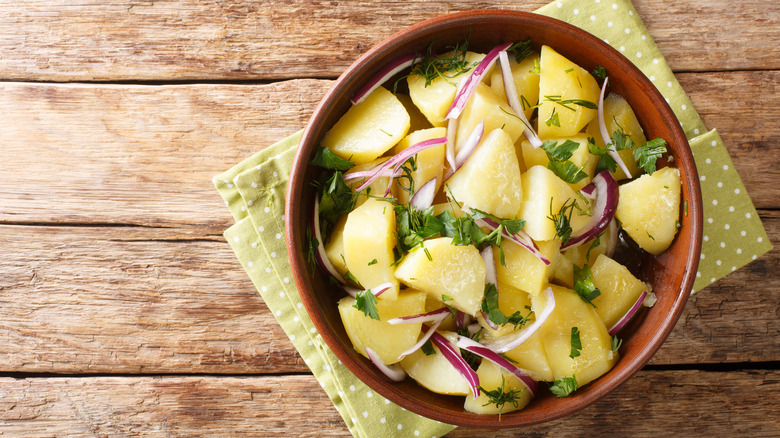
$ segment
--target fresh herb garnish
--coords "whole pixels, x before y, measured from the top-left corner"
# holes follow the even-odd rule
[[[613,353],[617,353],[619,349],[622,344],[622,339],[619,339],[615,334],[611,339],[611,350]]]
[[[573,66],[572,68],[570,68],[564,71],[564,73],[569,73],[574,71],[574,70]]]
[[[311,226],[307,226],[306,233],[306,241],[308,242],[307,249],[307,262],[312,263],[316,262],[316,257],[318,250],[319,242],[313,234],[311,230]]]
[[[517,389],[516,387],[508,391],[504,390],[506,383],[502,373],[502,381],[500,386],[494,390],[488,390],[481,386],[478,388],[488,397],[488,402],[482,406],[494,405],[498,408],[499,422],[501,417],[502,411],[505,404],[510,403],[516,408],[519,406],[519,395],[524,392],[526,388]]]
[[[429,338],[421,347],[421,349],[426,356],[428,356],[436,354],[432,341]]]
[[[634,157],[638,162],[639,166],[644,168],[645,172],[650,175],[656,171],[656,162],[663,154],[667,152],[666,141],[660,138],[656,138],[647,142],[643,145],[636,148],[633,152]]]
[[[548,95],[543,97],[546,100],[557,104],[572,111],[576,111],[576,109],[571,105],[575,105],[591,109],[596,109],[598,108],[597,104],[591,101],[580,99],[562,99],[562,95]]]
[[[573,267],[573,288],[574,290],[584,302],[596,308],[592,301],[596,298],[601,295],[600,289],[596,288],[592,280],[592,271],[588,264],[585,264],[583,268],[579,268],[576,264]]]
[[[369,289],[357,292],[355,302],[353,307],[363,312],[367,316],[371,318],[376,320],[380,320],[378,310],[376,306],[377,302],[376,298],[373,292]]]
[[[575,374],[570,377],[565,377],[559,380],[555,380],[549,388],[550,390],[555,396],[560,398],[569,396],[571,393],[578,389],[578,385]]]
[[[528,39],[524,41],[519,41],[515,43],[507,49],[507,52],[510,52],[515,55],[515,60],[518,64],[522,61],[533,52],[532,47],[531,48],[532,43],[531,39]]]
[[[507,323],[507,316],[499,309],[498,296],[498,291],[496,285],[491,283],[486,283],[484,291],[484,298],[482,302],[481,310],[487,316],[489,320],[498,325],[502,325]]]
[[[347,270],[344,275],[345,279],[357,286],[362,287],[357,279],[351,272]],[[342,257],[343,259],[343,254]]]
[[[650,231],[646,231],[647,236],[651,239],[655,241],[655,238],[648,232]]]
[[[570,345],[571,344],[570,358],[575,358],[580,356],[582,347],[580,336],[580,333],[578,327],[571,327]]]
[[[607,74],[606,69],[602,66],[596,66],[591,72],[591,73],[595,78],[602,79],[602,80],[606,78]]]
[[[324,174],[313,183],[317,189],[320,196],[319,208],[320,222],[320,230],[324,240],[329,235],[332,227],[338,220],[341,216],[349,213],[354,209],[356,200],[356,195],[345,183],[340,171],[334,171],[331,175]]]
[[[617,129],[619,130],[613,131],[612,138],[612,143],[617,151],[633,148],[635,145],[633,141],[630,136],[625,134],[622,129]]]
[[[553,110],[550,116],[545,120],[545,124],[549,127],[549,126],[553,126],[560,127],[560,122],[558,114],[555,109],[554,107]]]
[[[418,75],[425,79],[425,87],[431,86],[432,81],[438,77],[442,78],[450,84],[457,85],[449,80],[473,69],[478,63],[470,63],[466,60],[466,56],[469,44],[470,35],[470,31],[464,42],[459,42],[453,49],[450,55],[446,57],[437,57],[433,52],[433,45],[435,41],[430,43],[425,54],[420,62],[413,67],[410,75]]]
[[[604,230],[602,233],[598,235],[595,239],[593,239],[590,246],[586,253],[586,260],[590,260],[590,253],[593,249],[598,247],[600,244],[600,240],[603,235],[605,232]]]
[[[451,301],[454,299],[450,296],[445,294],[442,294],[441,297],[441,301],[444,302]]]
[[[539,58],[535,58],[537,59],[534,59],[534,67],[528,72],[540,75],[541,73],[541,69],[540,65]]]
[[[372,260],[368,263],[368,266],[374,265],[378,263],[377,259],[376,258]]]
[[[562,204],[557,214],[553,213],[552,208],[553,197],[550,200],[550,215],[546,217],[552,221],[553,221],[556,232],[556,236],[560,238],[561,242],[564,244],[569,240],[573,231],[571,224],[571,217],[575,208],[581,210],[574,199],[570,199]]]
[[[579,147],[579,143],[568,139],[559,145],[557,141],[549,140],[545,141],[541,147],[546,153],[549,160],[547,168],[551,170],[560,178],[569,183],[574,184],[589,176],[582,170],[584,167],[577,167],[574,163],[568,160]]]
[[[355,163],[349,160],[344,159],[335,154],[327,146],[318,148],[314,158],[312,159],[311,164],[330,170],[345,171],[353,167]]]

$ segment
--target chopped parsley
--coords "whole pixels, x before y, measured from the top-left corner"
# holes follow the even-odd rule
[[[602,79],[602,80],[606,78],[607,74],[606,69],[602,66],[596,66],[591,72],[591,73],[595,78]]]
[[[578,389],[578,385],[575,374],[570,377],[565,377],[559,380],[555,380],[549,387],[550,390],[555,396],[560,398],[569,396],[571,393]]]
[[[611,350],[613,353],[617,353],[619,349],[622,344],[622,340],[617,337],[617,335],[613,335],[611,339]]]
[[[499,422],[500,420],[502,411],[505,404],[510,403],[516,408],[519,406],[519,396],[527,389],[525,388],[518,389],[515,387],[508,391],[504,389],[506,385],[505,379],[502,373],[502,381],[500,386],[494,390],[488,390],[481,386],[478,387],[486,396],[489,401],[482,406],[494,405],[498,408]]]
[[[584,167],[577,167],[574,163],[569,160],[573,154],[580,146],[577,142],[568,139],[559,144],[556,140],[546,140],[541,147],[546,153],[549,160],[547,168],[553,171],[558,177],[571,184],[577,183],[588,176],[583,170]]]
[[[355,163],[349,160],[344,159],[335,154],[328,147],[319,147],[313,159],[312,158],[311,164],[330,170],[345,171],[353,167]]]
[[[442,294],[441,297],[441,301],[444,302],[451,301],[454,299],[450,296],[445,294]]]
[[[355,301],[353,307],[363,312],[367,316],[371,318],[376,320],[380,320],[378,310],[376,306],[377,302],[376,297],[370,289],[368,289],[357,293]]]
[[[570,358],[575,358],[580,356],[582,347],[580,336],[580,333],[578,327],[572,327],[571,330],[570,344],[571,344]]]
[[[579,268],[576,264],[573,267],[573,288],[574,290],[584,302],[596,308],[592,301],[596,298],[601,295],[601,291],[597,288],[595,286],[592,280],[592,272],[588,264],[585,264],[583,268]]]
[[[430,339],[428,339],[421,347],[421,349],[426,356],[428,356],[436,354],[436,352]]]
[[[591,109],[596,109],[598,108],[597,104],[591,101],[580,99],[562,99],[562,95],[548,95],[543,98],[550,102],[552,102],[572,111],[576,111],[573,105]]]
[[[425,87],[431,86],[432,81],[439,77],[454,85],[456,85],[449,80],[467,72],[479,63],[470,63],[466,60],[466,56],[469,44],[470,32],[463,42],[457,43],[450,55],[446,57],[437,57],[433,51],[433,45],[435,41],[431,42],[428,47],[426,53],[422,58],[420,62],[413,67],[410,75],[418,75],[425,79]]]
[[[560,122],[558,114],[555,109],[554,107],[553,110],[550,116],[545,120],[545,124],[549,127],[549,126],[553,126],[560,127]]]
[[[378,263],[377,259],[376,258],[374,259],[368,263],[368,266],[374,265]]]
[[[550,215],[546,217],[554,223],[556,234],[564,245],[570,238],[573,231],[571,224],[571,217],[575,208],[581,211],[581,208],[577,205],[576,200],[570,199],[565,202],[560,208],[557,214],[553,213],[552,207],[553,198],[550,199]]]
[[[331,175],[324,174],[318,179],[314,183],[320,196],[319,208],[320,222],[320,230],[323,236],[329,236],[333,226],[341,216],[349,213],[354,209],[356,200],[356,194],[345,184],[341,171],[334,171]]]
[[[647,142],[643,145],[636,148],[633,152],[634,158],[637,160],[640,167],[644,168],[645,172],[650,175],[656,171],[656,162],[663,154],[667,152],[666,141],[660,138],[656,138]]]

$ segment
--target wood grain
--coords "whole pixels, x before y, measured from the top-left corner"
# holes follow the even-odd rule
[[[336,77],[350,64],[378,41],[405,27],[434,16],[470,9],[497,8],[530,11],[547,4],[548,0],[533,0],[519,3],[509,0],[429,2],[420,0],[406,1],[257,1],[205,2],[192,0],[171,2],[145,1],[109,2],[94,0],[75,2],[64,0],[17,2],[6,0],[0,3],[0,73],[0,79],[52,81],[201,80],[272,80],[311,77]],[[705,71],[780,68],[772,42],[780,40],[780,5],[762,0],[705,0],[694,2],[676,0],[667,2],[635,2],[638,11],[674,70]],[[686,30],[681,32],[678,23],[685,23]]]
[[[192,229],[129,227],[53,227],[4,225],[0,229],[4,257],[0,262],[0,372],[97,373],[202,373],[223,374],[309,372],[301,359],[266,307],[221,236],[207,235]],[[694,364],[780,361],[780,293],[780,278],[772,274],[780,269],[780,248],[775,250],[696,295],[688,305],[678,325],[651,364]],[[780,240],[780,211],[763,212],[762,218],[776,246]]]
[[[293,80],[264,85],[201,85],[155,86],[0,83],[0,109],[6,121],[0,127],[0,149],[4,151],[0,179],[0,223],[39,223],[128,224],[150,226],[198,226],[219,232],[233,222],[209,180],[249,155],[302,128],[313,110],[332,82],[325,80]],[[780,141],[780,71],[679,74],[682,85],[688,92],[708,127],[716,127],[720,132],[757,208],[780,208],[780,189],[776,183],[780,173],[780,155],[771,152]]]
[[[232,436],[289,437],[293,430],[296,437],[348,437],[349,433],[335,409],[311,375],[269,377],[125,377],[0,379],[0,434],[17,437],[36,436],[211,436],[228,434]],[[524,436],[544,437],[567,436],[654,436],[672,433],[682,436],[703,436],[748,435],[752,437],[775,436],[780,429],[776,408],[780,391],[780,371],[759,370],[726,372],[680,371],[643,371],[605,399],[567,418],[523,429]],[[517,437],[518,430],[486,431],[463,428],[450,433],[451,437],[489,436],[502,437]]]

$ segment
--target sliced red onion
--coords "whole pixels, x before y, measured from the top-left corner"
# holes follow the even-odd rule
[[[609,330],[609,335],[612,336],[619,332],[637,312],[642,306],[643,302],[648,294],[647,291],[643,291],[639,297],[626,314],[621,317]]]
[[[369,289],[376,297],[378,297],[387,290],[393,287],[393,283],[387,282]],[[352,297],[356,297],[358,293],[363,292],[364,289],[357,288],[346,285],[343,285],[342,288],[346,292]]]
[[[509,361],[492,350],[477,342],[467,337],[460,336],[456,346],[460,348],[482,357],[492,362],[520,379],[527,387],[533,397],[538,389],[538,385],[536,381],[528,375],[529,372],[521,369],[513,364]]]
[[[341,283],[343,284],[347,284],[347,282],[341,274],[336,269],[330,261],[326,253],[322,235],[321,233],[319,217],[319,198],[315,195],[313,219],[314,236],[318,243],[317,246],[316,259],[321,268]]]
[[[390,63],[383,68],[356,93],[350,100],[353,105],[359,104],[360,103],[377,88],[389,79],[401,71],[414,65],[415,61],[420,57],[416,52],[399,57]]]
[[[609,153],[619,166],[624,172],[628,178],[631,178],[631,174],[620,156],[616,150],[605,124],[603,105],[604,101],[605,93],[609,78],[606,76],[600,93],[597,112],[598,123],[602,140],[609,149]]]
[[[593,183],[589,183],[580,190],[580,193],[585,197],[589,199],[595,199],[596,195],[595,194],[595,186]]]
[[[373,169],[369,170],[349,173],[343,175],[344,182],[356,179],[367,178],[373,176],[376,172],[376,170]],[[391,168],[387,168],[381,170],[378,177],[390,177],[394,178],[400,176],[403,172],[399,171],[394,172]]]
[[[507,101],[512,109],[525,126],[523,133],[533,147],[538,148],[543,144],[538,136],[525,116],[521,102],[519,101],[510,66],[508,56],[506,51],[500,51],[499,57],[502,74],[502,80]]]
[[[410,203],[419,210],[424,210],[431,206],[436,195],[437,183],[437,178],[434,177],[419,188],[414,194],[410,200]]]
[[[456,157],[455,152],[455,145],[456,135],[458,124],[458,119],[451,119],[448,121],[446,137],[447,138],[445,154],[446,159],[451,169],[457,169]]]
[[[480,254],[482,258],[486,265],[485,283],[497,285],[497,276],[492,246],[487,246]]]
[[[555,298],[552,289],[549,287],[542,292],[546,300],[545,308],[540,312],[533,311],[536,318],[534,322],[515,333],[498,339],[484,346],[498,353],[509,351],[517,347],[530,338],[549,317],[555,308]]]
[[[605,254],[608,257],[613,257],[617,245],[618,239],[618,229],[616,220],[613,218],[610,222],[608,228],[608,240],[604,255]]]
[[[540,251],[531,238],[525,232],[521,230],[514,234],[510,234],[503,228],[502,233],[503,237],[525,248],[546,265],[550,265],[551,263]],[[474,221],[479,226],[484,226],[490,228],[491,230],[495,230],[500,226],[497,222],[489,218],[481,218]],[[464,211],[468,213],[468,208],[464,206]]]
[[[460,115],[463,109],[470,99],[474,91],[484,76],[494,64],[500,52],[505,50],[511,46],[511,43],[505,43],[493,48],[474,69],[469,76],[463,81],[463,85],[457,94],[444,119],[457,119]]]
[[[455,318],[456,322],[456,326],[460,329],[467,327],[471,321],[471,316],[459,310],[456,310],[456,316]]]
[[[452,313],[447,307],[443,307],[439,309],[421,314],[394,318],[387,321],[390,324],[400,324],[419,323],[443,320]]]
[[[372,349],[368,347],[365,347],[366,354],[373,364],[386,376],[393,381],[400,382],[404,380],[406,376],[406,373],[400,365],[396,364],[390,365],[386,365]]]
[[[479,323],[476,323],[472,324],[467,327],[469,335],[470,336],[472,336],[480,330],[482,329],[482,327]]]
[[[444,178],[446,180],[456,172],[470,157],[476,149],[484,134],[484,119],[481,120],[461,147],[455,158],[455,165],[450,167],[447,171]]]
[[[478,397],[480,393],[479,386],[479,379],[477,374],[468,364],[454,345],[450,341],[440,334],[435,332],[431,337],[432,342],[436,345],[444,356],[450,363],[465,379],[471,388],[474,398]]]
[[[376,169],[370,177],[354,190],[356,191],[360,191],[366,188],[374,181],[381,176],[382,172],[394,166],[393,173],[399,170],[401,165],[413,156],[425,150],[445,143],[447,139],[442,137],[422,141],[402,151],[380,165]]]
[[[560,250],[563,251],[580,245],[594,239],[602,233],[613,219],[616,211],[619,197],[619,186],[611,174],[608,170],[602,170],[593,180],[596,197],[590,220],[582,229],[577,231],[577,235],[570,238],[566,243],[562,244]]]
[[[418,341],[418,342],[408,349],[400,354],[398,357],[399,360],[403,358],[408,355],[413,353],[422,347],[431,337],[436,331],[446,317],[440,319],[436,321],[429,327],[423,325],[422,328],[423,335]]]
[[[481,311],[482,316],[485,322],[488,326],[490,328],[495,331],[499,329],[498,325],[491,321],[487,313],[483,311]]]

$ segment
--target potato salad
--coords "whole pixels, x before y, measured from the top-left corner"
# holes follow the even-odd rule
[[[609,371],[619,359],[621,329],[644,306],[652,306],[655,298],[650,286],[612,258],[619,241],[633,241],[641,250],[657,256],[670,246],[680,225],[681,187],[679,170],[667,164],[665,140],[647,139],[629,103],[610,90],[608,72],[599,67],[590,72],[547,46],[535,46],[531,40],[502,44],[487,53],[470,52],[466,40],[438,55],[431,49],[396,59],[353,96],[352,105],[325,135],[312,163],[323,170],[315,182],[317,192],[310,236],[310,258],[346,292],[337,304],[345,330],[356,351],[365,356],[391,380],[412,379],[432,392],[463,397],[466,411],[495,415],[521,409],[544,390],[563,398]]]

